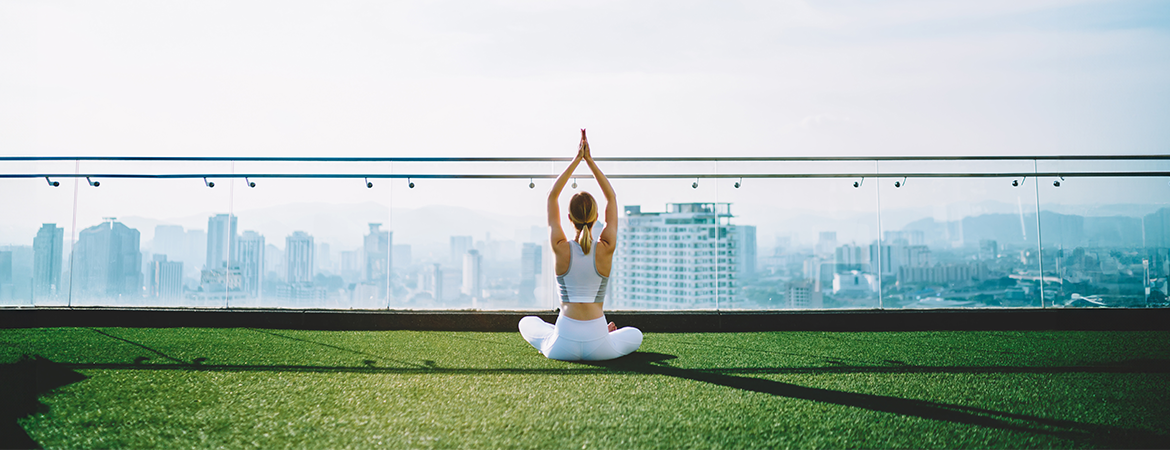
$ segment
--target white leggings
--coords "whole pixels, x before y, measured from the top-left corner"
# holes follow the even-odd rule
[[[548,358],[567,361],[580,360],[608,360],[624,356],[638,349],[644,337],[638,328],[625,327],[609,333],[605,317],[585,321],[568,318],[563,313],[558,316],[555,326],[535,316],[525,316],[519,323],[519,330],[524,339]]]

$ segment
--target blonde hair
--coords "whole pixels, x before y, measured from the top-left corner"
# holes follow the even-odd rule
[[[593,197],[587,192],[580,192],[573,195],[569,203],[569,217],[577,231],[577,233],[574,239],[579,243],[585,255],[590,253],[592,245],[592,236],[591,227],[596,220],[598,215],[597,204]]]

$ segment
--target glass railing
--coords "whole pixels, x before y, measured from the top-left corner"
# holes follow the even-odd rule
[[[608,310],[707,310],[1166,307],[1170,259],[1170,156],[1065,157],[891,158],[598,158],[619,195],[619,243],[610,274]],[[568,159],[561,158],[72,158],[0,157],[0,306],[110,306],[129,307],[548,310],[558,305],[544,206],[548,188]],[[563,207],[573,193],[583,189],[601,198],[597,185],[583,165],[560,199]]]

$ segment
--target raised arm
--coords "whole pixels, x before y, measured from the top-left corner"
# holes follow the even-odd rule
[[[582,143],[581,143],[583,158],[592,172],[606,199],[605,226],[598,240],[604,243],[606,247],[612,251],[616,242],[617,234],[618,208],[615,192],[607,178],[601,170],[593,160],[585,134],[585,130],[582,128]]]
[[[566,237],[561,226],[561,214],[559,206],[559,197],[564,187],[583,158],[584,152],[584,140],[579,150],[577,155],[565,170],[555,181],[549,192],[547,200],[547,216],[548,224],[551,229],[550,239],[554,250],[559,246],[567,242]]]

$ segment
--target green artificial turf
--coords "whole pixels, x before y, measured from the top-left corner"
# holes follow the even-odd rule
[[[179,448],[183,447],[336,448],[348,447],[605,449],[668,448],[900,448],[1169,447],[1170,437],[1170,332],[927,332],[875,333],[811,332],[648,334],[638,353],[606,364],[586,364],[546,360],[514,333],[309,331],[246,329],[53,328],[0,330],[0,363],[5,405],[0,439],[9,445],[54,448]]]

